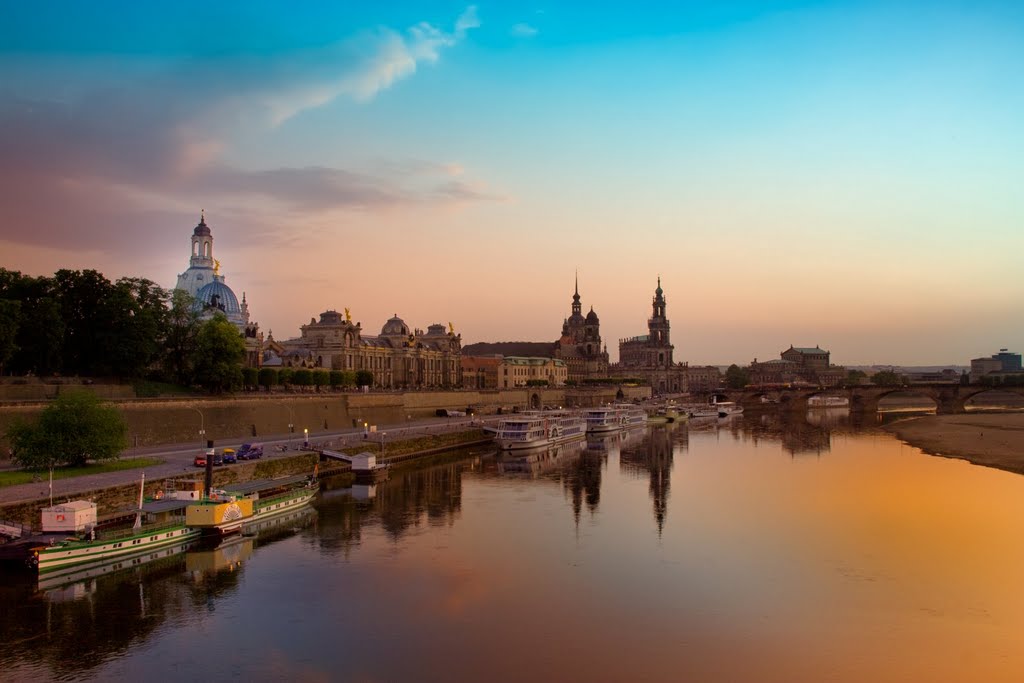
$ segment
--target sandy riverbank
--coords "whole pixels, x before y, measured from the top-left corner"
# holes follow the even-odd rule
[[[980,413],[974,414],[926,416],[892,423],[885,428],[907,443],[935,455],[965,459],[973,463],[1024,474],[1024,413]]]

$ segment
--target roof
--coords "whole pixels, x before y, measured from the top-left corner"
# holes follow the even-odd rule
[[[247,482],[242,482],[225,485],[224,490],[231,493],[245,495],[256,492],[283,487],[293,486],[307,481],[309,477],[305,474],[271,479],[255,480]]]
[[[542,366],[552,362],[556,365],[564,365],[564,361],[558,359],[554,359],[546,357],[528,357],[506,356],[504,359],[505,362],[513,365],[537,365]]]
[[[177,499],[166,498],[164,499],[149,501],[145,502],[142,508],[144,512],[151,513],[162,513],[184,508],[194,501]]]
[[[80,501],[72,501],[45,508],[43,510],[52,511],[73,511],[91,509],[96,509],[96,503],[89,501]]]
[[[802,354],[823,354],[830,353],[826,350],[824,350],[819,347],[792,347],[788,350],[796,351]]]
[[[225,313],[232,314],[241,313],[241,309],[236,296],[229,286],[226,285],[221,278],[207,284],[200,289],[196,294],[196,306],[201,309],[205,306],[214,306],[214,297],[216,297],[216,306],[222,309]]]

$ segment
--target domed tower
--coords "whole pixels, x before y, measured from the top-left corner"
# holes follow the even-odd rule
[[[598,316],[592,306],[585,319],[584,330],[584,337],[586,341],[592,341],[600,342],[600,334],[599,330],[600,324]]]
[[[215,261],[213,257],[213,239],[211,230],[205,222],[205,215],[202,211],[200,222],[195,226],[191,239],[191,255],[188,269],[178,276],[176,288],[187,292],[193,297],[197,296],[200,289],[214,281],[215,271]]]
[[[402,319],[398,317],[396,313],[393,317],[386,322],[382,328],[380,335],[382,337],[400,337],[405,338],[409,337],[412,333],[410,329]]]

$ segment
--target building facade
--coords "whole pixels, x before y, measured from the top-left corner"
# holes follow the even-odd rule
[[[554,357],[563,361],[568,369],[568,380],[576,382],[591,378],[607,378],[609,369],[609,357],[606,349],[602,344],[600,333],[600,321],[592,306],[586,317],[581,314],[582,307],[577,278],[571,309],[571,315],[564,320],[561,336],[555,344]]]
[[[299,337],[276,343],[281,366],[288,367],[304,367],[346,371],[368,371],[373,373],[373,386],[390,389],[427,388],[455,388],[461,386],[461,335],[456,334],[451,325],[433,324],[426,331],[409,328],[397,314],[386,322],[377,336],[363,336],[360,322],[353,323],[347,309],[344,316],[336,311],[328,310],[301,327]]]
[[[846,368],[830,365],[830,352],[819,347],[796,347],[792,346],[780,353],[780,359],[760,362],[756,359],[749,365],[749,382],[754,385],[803,384],[826,387],[838,386],[846,377]]]

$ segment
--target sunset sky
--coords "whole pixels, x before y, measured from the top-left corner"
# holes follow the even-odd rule
[[[594,306],[613,360],[621,337],[645,333],[656,278],[662,276],[678,361],[719,364],[771,358],[790,345],[828,347],[834,363],[961,364],[1004,347],[1024,350],[1024,2],[741,2],[647,3],[308,3],[185,2],[3,3],[0,37],[0,266],[38,275],[64,268],[96,268],[110,278],[141,275],[169,288],[188,264],[190,233],[204,208],[223,273],[264,330],[285,339],[326,308],[347,308],[371,335],[396,311],[412,327],[452,321],[464,341],[555,340],[569,311],[576,270],[585,311]]]

